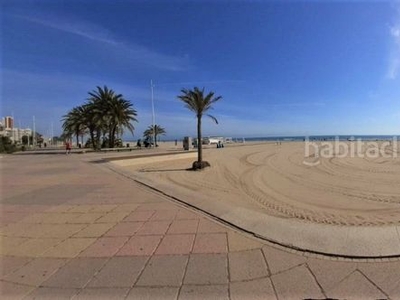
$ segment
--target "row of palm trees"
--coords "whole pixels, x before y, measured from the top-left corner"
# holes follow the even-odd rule
[[[137,113],[130,101],[125,99],[121,94],[116,94],[112,89],[98,87],[96,91],[89,92],[89,97],[83,105],[75,107],[64,116],[62,125],[65,136],[69,137],[75,135],[77,144],[79,144],[79,137],[83,138],[84,133],[89,133],[90,137],[90,141],[93,149],[100,149],[101,145],[112,148],[116,145],[117,140],[123,133],[124,129],[128,129],[132,134],[134,130],[133,122],[137,122]]]
[[[121,94],[116,94],[112,89],[98,87],[95,91],[89,92],[89,97],[83,105],[75,107],[63,117],[63,123],[64,137],[76,136],[76,141],[78,145],[80,136],[83,144],[83,135],[89,132],[92,148],[97,150],[103,145],[112,148],[117,145],[117,142],[126,128],[133,134],[134,128],[131,122],[137,122],[137,112],[130,101],[125,99]],[[186,107],[195,114],[197,121],[198,159],[193,163],[192,167],[194,170],[206,168],[210,164],[202,159],[202,118],[204,114],[209,117],[218,124],[218,120],[207,112],[212,109],[214,104],[222,98],[221,96],[215,96],[214,92],[205,93],[203,89],[195,87],[193,90],[187,89],[182,89],[178,99],[182,101]],[[157,135],[166,134],[165,129],[158,125],[154,125],[145,130],[144,137],[154,137],[157,144]]]

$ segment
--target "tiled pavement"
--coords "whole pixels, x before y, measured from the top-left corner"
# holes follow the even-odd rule
[[[88,163],[84,155],[55,155],[51,156],[9,156],[1,158],[2,193],[1,198],[1,299],[223,299],[322,299],[326,298],[349,299],[400,299],[400,261],[365,261],[335,260],[282,249],[225,226],[202,214],[184,207],[148,190],[129,180],[110,171],[99,163]]]

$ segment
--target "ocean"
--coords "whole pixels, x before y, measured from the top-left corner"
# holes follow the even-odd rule
[[[258,137],[244,138],[244,140],[247,141],[304,141],[307,137],[309,141],[333,141],[337,139],[341,141],[355,140],[370,141],[384,141],[396,139],[400,141],[400,135],[319,135],[317,136],[286,136],[264,137]],[[233,141],[242,142],[243,138],[241,137],[237,138],[232,138]]]

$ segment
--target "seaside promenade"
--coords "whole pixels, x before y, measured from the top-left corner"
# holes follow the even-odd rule
[[[1,189],[1,258],[0,262],[1,278],[0,285],[1,299],[304,299],[400,299],[400,259],[372,260],[356,260],[318,256],[276,246],[218,222],[212,217],[155,192],[132,180],[110,170],[100,158],[114,156],[118,154],[87,153],[66,155],[3,155],[0,159]]]

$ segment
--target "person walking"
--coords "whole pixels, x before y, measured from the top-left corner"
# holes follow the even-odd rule
[[[66,143],[66,153],[67,155],[71,153],[71,144],[68,140]]]

